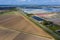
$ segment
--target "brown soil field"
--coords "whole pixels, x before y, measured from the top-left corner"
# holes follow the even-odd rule
[[[17,15],[16,14],[10,14],[10,15],[7,15],[7,14],[6,15],[2,15],[0,16],[0,36],[1,37],[0,40],[8,40],[9,39],[9,40],[12,40],[13,39],[13,40],[25,40],[25,38],[22,36],[25,35],[25,37],[29,38],[30,37],[30,39],[29,40],[31,39],[31,40],[35,40],[36,39],[37,40],[41,39],[41,40],[43,40],[43,38],[41,38],[42,37],[46,38],[44,40],[48,40],[49,39],[50,40],[50,39],[53,39],[54,38],[49,35],[48,33],[47,33],[36,25],[21,14],[19,16],[17,11]],[[21,32],[23,34],[21,37],[23,37],[24,39],[19,39],[21,34]],[[19,38],[16,37],[16,39],[14,39],[15,36],[19,35]],[[30,36],[28,36],[28,33]],[[38,36],[38,37],[35,37],[35,36]],[[36,38],[38,38],[38,39],[36,39]],[[28,40],[27,38],[26,40]],[[26,33],[26,34],[23,33]],[[2,34],[3,33],[3,34]],[[10,35],[10,36],[9,36]],[[27,36],[26,35],[27,35]],[[33,35],[33,36],[32,35]],[[31,36],[32,36],[32,37]],[[11,38],[12,37],[12,38]],[[38,37],[39,37],[39,38]],[[34,38],[35,38],[35,39]]]

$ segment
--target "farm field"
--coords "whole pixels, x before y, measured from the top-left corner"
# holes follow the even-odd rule
[[[21,14],[18,12],[13,12],[16,14],[10,14],[0,15],[0,39],[3,40],[9,40],[7,39],[12,40],[25,40],[25,39],[28,40],[28,38],[32,40],[41,40],[39,39],[44,40],[52,40],[54,38],[52,37],[47,33],[36,25],[25,17]],[[24,39],[22,39],[23,37]],[[2,37],[1,38],[1,36],[2,36]],[[11,37],[12,37],[12,38],[11,39]],[[18,37],[18,38],[17,39],[17,37]],[[22,38],[21,39],[21,37],[22,37]]]

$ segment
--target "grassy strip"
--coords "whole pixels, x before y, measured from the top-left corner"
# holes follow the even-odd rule
[[[15,14],[14,11],[8,11],[4,12],[0,12],[0,15],[11,14]]]

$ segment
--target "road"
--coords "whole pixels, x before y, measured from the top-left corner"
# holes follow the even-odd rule
[[[27,18],[20,14],[19,16],[18,12],[17,12],[14,14],[6,15],[8,14],[4,15],[1,15],[0,18],[0,40],[52,40],[53,38],[47,33],[40,28],[38,27],[33,23],[27,19]],[[17,14],[16,15],[16,13],[17,13]]]

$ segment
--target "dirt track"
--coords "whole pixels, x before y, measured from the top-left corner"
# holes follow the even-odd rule
[[[52,39],[52,37],[40,28],[39,28],[36,25],[32,24],[25,19],[24,17],[22,17],[22,15],[21,16],[20,15],[16,15],[16,14],[10,14],[10,15],[2,15],[2,16],[0,16],[0,29],[1,31],[0,31],[0,36],[1,38],[0,38],[0,40],[8,40],[9,38],[11,38],[10,40],[14,39],[14,40],[25,40],[25,39],[19,39],[20,37],[18,38],[16,37],[16,39],[14,39],[15,36],[19,34],[21,35],[20,33],[23,32],[23,35],[24,35],[25,32],[27,36],[25,36],[25,37],[29,38],[28,33],[30,35],[31,38],[30,39],[32,40],[32,39],[31,39],[33,37],[33,38],[37,38],[36,40],[38,39],[38,40],[40,39],[43,40],[43,38],[44,38],[44,40]],[[40,35],[38,37],[32,36],[34,34],[34,35]],[[4,34],[2,34],[3,36],[1,37],[1,33],[4,33]],[[43,38],[40,38],[40,37],[43,37]],[[30,35],[31,33],[32,35]],[[8,35],[10,35],[9,37]],[[28,40],[27,38],[26,40]],[[33,39],[33,40],[35,40],[35,39]],[[9,29],[11,29],[9,30]],[[6,32],[5,31],[6,30]],[[6,34],[6,33],[8,33]],[[15,35],[13,36],[13,35]],[[11,37],[12,36],[12,38]],[[8,37],[6,38],[6,37]],[[4,32],[3,31],[4,31]],[[10,32],[9,32],[10,31]],[[5,35],[4,35],[5,34]],[[7,36],[6,36],[7,35]],[[22,36],[23,37],[23,36]],[[31,36],[32,36],[32,37]],[[39,37],[39,38],[38,37]],[[45,37],[45,38],[44,37]]]

